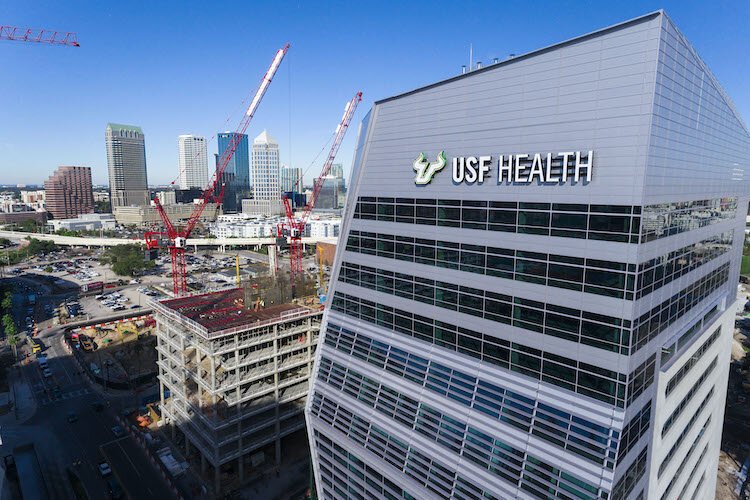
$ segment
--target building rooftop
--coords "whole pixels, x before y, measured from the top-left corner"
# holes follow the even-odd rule
[[[259,323],[277,319],[281,320],[295,312],[313,312],[309,308],[289,303],[269,306],[254,312],[252,305],[245,309],[244,302],[245,295],[243,289],[234,289],[161,301],[160,304],[194,321],[207,329],[211,333],[231,328],[246,326],[250,327],[255,323]]]
[[[134,132],[139,134],[143,134],[141,127],[137,126],[121,124],[113,123],[107,123],[107,127],[114,131],[127,131]]]

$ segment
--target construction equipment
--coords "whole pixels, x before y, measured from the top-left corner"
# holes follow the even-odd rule
[[[285,195],[282,196],[287,219],[286,223],[278,227],[278,238],[289,237],[290,268],[290,278],[293,298],[296,298],[296,275],[302,273],[302,246],[301,239],[305,231],[307,221],[323,186],[324,181],[330,170],[357,106],[362,97],[362,92],[359,92],[346,104],[342,118],[335,132],[335,137],[320,174],[314,182],[312,193],[305,206],[301,218],[295,219],[289,198]]]
[[[229,144],[220,157],[217,167],[209,183],[184,227],[179,228],[172,223],[165,211],[158,197],[154,197],[153,201],[164,224],[166,231],[149,231],[145,233],[145,238],[147,249],[152,250],[159,247],[158,235],[165,236],[169,239],[168,246],[170,252],[172,264],[173,291],[175,297],[187,294],[185,251],[187,240],[198,222],[208,202],[215,202],[217,206],[221,203],[224,193],[224,185],[221,181],[222,175],[238,146],[263,97],[290,45],[286,44],[283,48],[278,50],[269,68],[263,77],[255,95],[249,105]]]
[[[239,288],[241,284],[240,270],[239,255],[240,254],[236,254],[235,257],[236,278],[236,286]]]
[[[77,47],[81,47],[77,41],[77,37],[76,33],[70,32],[60,32],[51,30],[27,28],[25,29],[12,26],[0,26],[0,40],[4,40],[28,42],[43,43],[55,45],[63,45]]]

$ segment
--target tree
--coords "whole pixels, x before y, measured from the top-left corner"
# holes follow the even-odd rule
[[[0,303],[0,308],[1,308],[3,312],[10,312],[10,311],[12,307],[12,292],[8,291],[6,291],[3,296],[2,300]]]
[[[4,314],[2,318],[3,329],[4,329],[8,344],[12,347],[15,359],[17,356],[17,346],[19,339],[17,335],[17,331],[16,326],[11,315],[9,314]]]
[[[135,276],[138,272],[155,265],[152,261],[146,261],[143,248],[137,244],[128,244],[124,245],[120,245],[108,248],[100,260],[106,264],[110,264],[113,270],[117,275],[124,276]]]

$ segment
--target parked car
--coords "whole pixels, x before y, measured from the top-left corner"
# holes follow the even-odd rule
[[[98,466],[99,471],[102,477],[106,477],[112,474],[111,468],[107,462],[100,462]]]

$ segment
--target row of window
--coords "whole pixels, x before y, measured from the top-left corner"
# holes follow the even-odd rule
[[[692,469],[684,486],[678,497],[679,499],[688,498],[686,494],[691,482],[691,480],[696,474],[697,470],[702,464],[703,459],[707,452],[710,442],[704,446],[704,448]],[[695,500],[700,489],[705,479],[705,469],[693,491],[693,495],[689,497],[694,500]],[[676,477],[671,481],[676,482]],[[671,486],[667,488],[671,490]]]
[[[352,230],[349,234],[346,250],[354,252],[474,273],[615,297],[633,300],[635,286],[635,265],[622,263],[524,251],[424,239],[380,233],[374,233]]]
[[[410,499],[414,498],[395,483],[368,465],[362,460],[316,429],[314,435],[318,455],[323,492],[322,498],[346,498],[350,497],[357,498],[370,496],[391,500]]]
[[[645,472],[648,452],[648,447],[645,447],[623,475],[617,482],[613,488],[611,498],[613,500],[624,500],[628,497],[642,477]],[[643,495],[641,494],[639,498]]]
[[[633,211],[640,211],[640,207],[623,206],[482,201],[359,197],[355,209],[354,218],[391,222],[496,231],[612,241],[631,243],[637,243],[640,230],[640,214],[632,215]]]
[[[342,379],[342,383],[333,386],[388,417],[397,421],[408,428],[445,447],[455,454],[467,458],[482,468],[487,469],[491,463],[499,467],[498,475],[516,485],[523,469],[528,470],[524,464],[525,460],[544,470],[555,473],[555,479],[561,471],[522,451],[503,442],[499,438],[490,436],[460,420],[447,415],[425,403],[421,403],[393,389],[387,387],[352,370],[347,370],[342,366],[329,361],[326,377],[331,374],[331,369],[335,370]],[[585,483],[581,486],[591,493],[596,493],[597,489]]]
[[[731,197],[724,198],[660,204],[647,206],[643,209],[641,229],[642,237],[642,243],[696,229],[734,218],[736,214],[737,204],[737,198]]]
[[[316,392],[313,396],[311,413],[343,433],[358,444],[380,456],[387,462],[442,498],[450,498],[455,485],[456,472],[442,465],[435,467],[435,460],[418,450],[411,444],[405,443],[374,424],[356,415],[346,407]],[[463,441],[462,456],[494,474],[508,481],[515,487],[520,487],[538,496],[547,496],[550,492],[540,493],[538,484],[548,490],[557,491],[568,497],[593,500],[600,494],[599,488],[530,456],[475,429],[470,432],[467,424],[462,424],[466,429],[467,439]],[[437,441],[446,433],[444,429],[425,425],[424,432]],[[521,468],[527,457],[540,468],[528,466]],[[431,418],[443,417],[439,411],[432,409]],[[372,448],[372,435],[378,435],[375,452]],[[555,483],[548,482],[548,478],[554,479]],[[508,466],[517,463],[515,467]]]
[[[612,430],[612,440],[609,429],[509,390],[438,363],[422,358],[376,340],[372,340],[370,354],[377,350],[384,361],[385,369],[391,373],[416,383],[429,390],[512,426],[601,465],[612,468],[618,433]],[[357,372],[346,368],[324,357],[320,364],[319,379],[380,411],[389,417],[411,428],[420,405],[417,401]],[[353,356],[369,361],[370,356],[359,355],[355,349]],[[394,361],[400,358],[406,360],[400,365]]]
[[[442,498],[449,498],[454,487],[456,472],[436,460],[432,460],[411,445],[397,438],[378,426],[355,414],[347,408],[315,391],[311,407],[311,414],[320,418],[324,422],[344,434],[355,443],[374,454],[398,470],[410,477]]]
[[[733,231],[708,238],[637,266],[631,264],[515,250],[381,233],[351,230],[345,247],[347,251],[504,278],[631,300],[646,295],[727,252],[732,247]]]
[[[343,262],[339,274],[339,281],[372,290],[502,323],[610,351],[626,355],[630,354],[630,321],[574,309],[482,290],[362,265]]]
[[[321,476],[324,494],[321,498],[354,498],[362,500],[369,497],[378,499],[383,498],[390,500],[415,500],[415,497],[401,488],[397,484],[381,474],[354,454],[348,451],[330,438],[316,429],[314,433],[316,443],[319,453]],[[459,474],[455,474],[455,484],[452,498],[476,500],[500,500],[488,491],[483,491],[472,482]],[[438,474],[441,478],[451,474],[451,470],[436,461],[425,456],[415,450],[414,455],[436,479]],[[422,471],[414,468],[415,473]]]
[[[638,397],[653,383],[654,377],[656,356],[653,354],[643,362],[635,369],[630,374],[628,378],[628,394],[627,405],[629,405]]]
[[[721,256],[731,250],[735,231],[731,230],[705,239],[697,243],[689,245],[659,257],[638,265],[638,274],[636,300],[647,295],[678,278]]]
[[[678,385],[711,346],[719,338],[721,331],[721,327],[718,327],[711,335],[685,363],[669,380],[665,390],[665,396],[669,396],[670,394]]]
[[[663,331],[675,322],[683,317],[693,308],[699,304],[718,289],[727,284],[729,273],[729,263],[725,263],[695,282],[691,284],[642,315],[634,321],[633,330],[633,353],[646,345]]]
[[[423,328],[418,336],[415,330],[389,327],[407,335],[452,350],[517,373],[620,407],[624,407],[625,399],[627,376],[618,372],[535,349],[445,323],[425,318],[424,326],[430,328],[431,332],[425,333]],[[393,314],[412,320],[415,316],[411,313],[336,292],[331,307],[335,311],[382,326],[372,317],[360,314],[362,304],[375,310],[386,308]],[[336,330],[332,329],[330,322],[325,341],[336,348],[339,335],[347,335],[346,344],[340,348],[351,355],[355,338],[360,335],[366,343],[373,340],[340,327]],[[471,345],[471,348],[457,349],[460,344]],[[442,342],[446,334],[451,342]],[[650,366],[650,377],[653,378],[653,366]]]
[[[679,351],[684,347],[689,344],[693,337],[702,332],[704,327],[708,326],[718,312],[718,306],[714,306],[705,314],[694,323],[681,335],[675,340],[670,340],[662,347],[661,356],[661,361],[660,366],[664,367],[669,360]]]
[[[652,404],[650,399],[637,414],[631,418],[630,422],[623,428],[622,437],[618,451],[617,458],[618,463],[622,461],[633,447],[648,429],[650,425],[650,416]]]
[[[642,315],[637,319],[633,330],[635,337],[631,347],[631,322],[627,320],[482,290],[347,262],[343,262],[339,275],[339,281],[365,288],[506,324],[625,355],[632,354],[641,348],[720,287],[727,283],[729,268],[729,262],[724,264]],[[394,318],[384,318],[385,322],[391,322]]]
[[[660,478],[662,474],[675,455],[678,449],[697,421],[713,396],[713,392],[709,392],[699,406],[694,412],[691,418],[685,426],[680,434],[677,438],[667,454],[666,454],[659,467],[657,477]],[[710,414],[704,426],[705,427],[712,416]],[[679,471],[675,473],[675,477],[679,475]],[[697,436],[700,437],[701,433]]]
[[[682,460],[668,486],[660,499],[665,500],[668,496],[672,489],[679,479],[682,471],[694,452],[701,438],[710,424],[711,423],[712,415],[709,416],[704,423],[700,431],[699,431],[690,447],[684,455]],[[700,463],[705,453],[702,453],[700,458],[697,462],[696,466]],[[704,452],[708,446],[707,442]]]
[[[572,204],[430,199],[359,197],[355,209],[354,218],[390,222],[545,235],[572,238],[583,238],[631,243],[646,242],[713,224],[736,217],[737,198],[724,198],[652,205],[644,207],[642,216],[640,206]]]
[[[663,425],[661,433],[663,439],[679,417],[705,381],[717,366],[718,357],[715,357],[711,363],[704,371],[688,392],[673,411]],[[714,388],[713,385],[708,393],[713,394]]]

